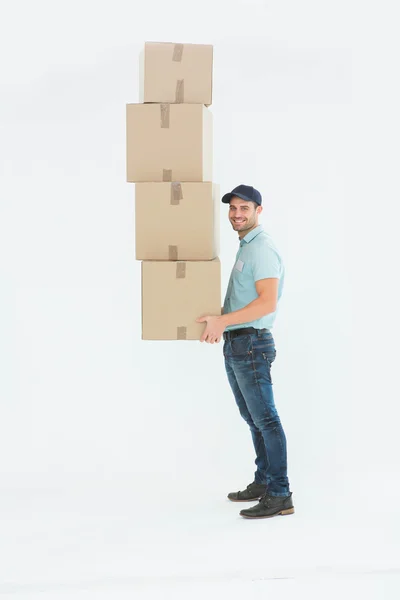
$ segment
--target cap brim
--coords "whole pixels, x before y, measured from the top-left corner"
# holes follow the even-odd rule
[[[252,199],[245,196],[245,195],[238,193],[228,193],[224,195],[221,200],[224,203],[229,203],[232,197],[238,197],[246,201],[252,201]]]

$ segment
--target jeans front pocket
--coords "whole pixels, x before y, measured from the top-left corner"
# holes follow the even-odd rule
[[[251,350],[251,339],[250,335],[244,335],[233,338],[231,341],[231,349],[232,355],[236,356],[245,355],[249,354]]]
[[[252,355],[252,351],[251,336],[249,335],[236,336],[238,337],[233,338],[226,343],[226,347],[224,352],[225,356],[229,357],[233,359],[241,359],[248,358]]]

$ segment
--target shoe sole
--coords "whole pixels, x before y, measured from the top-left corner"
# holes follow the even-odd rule
[[[294,514],[295,510],[294,508],[289,508],[291,509],[286,509],[276,513],[272,515],[265,515],[261,516],[251,515],[247,515],[241,514],[240,516],[244,517],[245,518],[256,519],[267,518],[271,518],[277,516],[285,515]]]
[[[230,501],[235,502],[245,502],[256,501],[260,500],[262,496],[258,496],[253,498],[245,499],[234,499],[227,497]]]

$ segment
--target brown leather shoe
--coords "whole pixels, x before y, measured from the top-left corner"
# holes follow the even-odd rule
[[[244,509],[240,511],[240,515],[247,518],[266,518],[281,515],[287,515],[292,514],[295,512],[292,500],[292,493],[285,497],[270,496],[266,493],[260,500],[258,504],[248,509]]]

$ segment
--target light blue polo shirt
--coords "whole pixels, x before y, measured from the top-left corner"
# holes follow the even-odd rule
[[[278,302],[276,311],[257,320],[240,324],[228,326],[225,330],[231,330],[250,326],[259,329],[263,328],[272,329],[277,314],[279,302],[283,290],[285,269],[282,259],[276,247],[269,234],[264,230],[263,226],[259,225],[248,233],[240,242],[235,262],[230,278],[224,302],[224,313],[229,313],[243,308],[258,297],[255,285],[256,281],[266,278],[279,278],[278,293]]]

